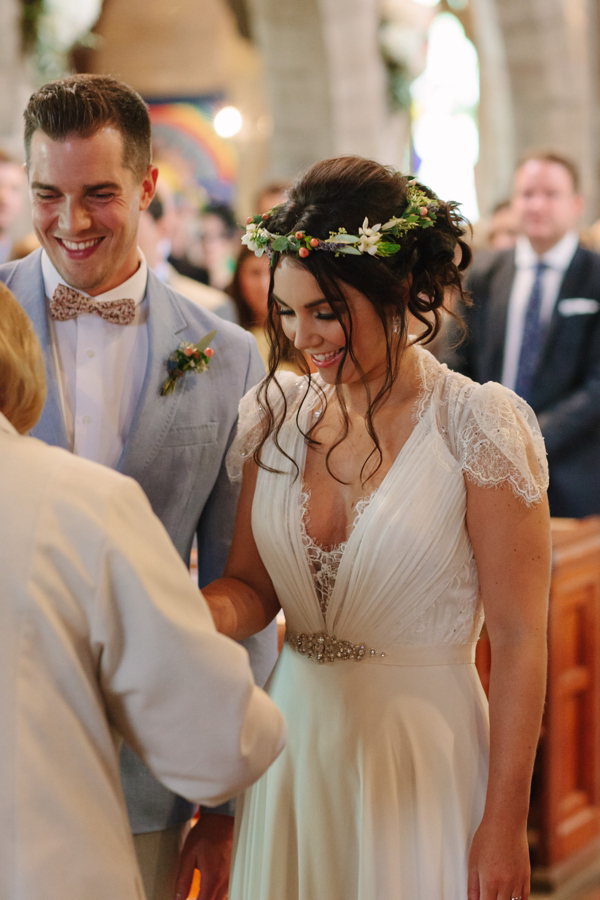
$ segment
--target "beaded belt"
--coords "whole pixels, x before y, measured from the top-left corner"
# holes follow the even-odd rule
[[[475,644],[444,644],[431,646],[414,644],[400,644],[374,649],[363,643],[356,643],[346,640],[340,640],[326,632],[310,633],[300,633],[286,632],[285,640],[289,647],[296,652],[320,663],[348,660],[361,661],[396,666],[425,666],[470,664],[475,661]]]

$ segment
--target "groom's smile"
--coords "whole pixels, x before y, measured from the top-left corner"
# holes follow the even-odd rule
[[[35,132],[31,141],[29,165],[29,175],[33,223],[37,236],[53,264],[67,284],[94,296],[112,289],[131,277],[138,267],[137,232],[140,211],[148,206],[154,192],[156,170],[151,165],[140,182],[132,168],[124,164],[123,138],[117,129],[107,126],[86,138],[73,133],[64,140],[54,140],[41,131]]]

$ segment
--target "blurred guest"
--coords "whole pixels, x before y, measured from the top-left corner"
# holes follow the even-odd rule
[[[143,253],[149,266],[163,282],[202,307],[229,321],[237,322],[238,318],[235,306],[231,299],[223,292],[179,273],[168,260],[171,249],[171,224],[174,220],[174,206],[172,197],[166,185],[159,179],[156,192],[147,210],[141,211],[138,232],[138,244]]]
[[[258,194],[256,199],[255,208],[256,212],[260,214],[268,212],[276,206],[286,201],[287,197],[287,193],[291,185],[290,181],[281,180],[277,180],[271,182],[264,186]]]
[[[19,162],[4,151],[0,149],[0,264],[14,257],[13,253],[15,240],[14,227],[22,211],[25,195],[24,189],[25,185],[25,178],[22,166]]]
[[[518,237],[518,229],[516,216],[510,201],[506,200],[496,205],[492,212],[488,227],[488,248],[492,250],[508,250],[514,248]]]
[[[191,261],[189,257],[190,248],[194,245],[197,228],[197,211],[200,205],[204,207],[205,201],[199,203],[198,198],[185,191],[178,191],[175,195],[175,214],[173,219],[171,252],[167,261],[182,275],[204,284],[208,284],[208,270],[203,266]]]
[[[276,757],[283,746],[283,721],[274,704],[254,684],[245,650],[216,633],[209,610],[140,487],[131,479],[25,435],[39,419],[46,392],[42,351],[29,320],[8,289],[0,284],[0,589],[1,600],[0,781],[3,826],[0,830],[0,896],[12,900],[82,898],[98,900],[142,900],[144,896],[119,779],[119,736],[124,736],[168,788],[194,801],[215,805],[255,781]]]
[[[188,249],[188,258],[193,264],[206,267],[208,275],[208,282],[211,286],[223,290],[230,282],[234,271],[241,233],[234,214],[230,207],[224,204],[213,203],[203,209],[198,218],[196,239]]]
[[[581,516],[600,513],[600,480],[597,475],[600,458],[600,256],[580,245],[576,228],[584,208],[577,170],[571,161],[555,153],[533,153],[524,158],[515,172],[512,205],[519,232],[515,248],[492,255],[485,266],[475,268],[467,281],[474,305],[464,311],[469,335],[448,358],[451,365],[479,382],[498,381],[511,388],[528,401],[536,413],[546,444],[550,469],[549,501],[553,516]]]
[[[267,256],[258,257],[246,246],[242,246],[237,261],[232,280],[226,290],[235,305],[239,322],[245,329],[263,328],[267,317],[270,276],[269,260]]]

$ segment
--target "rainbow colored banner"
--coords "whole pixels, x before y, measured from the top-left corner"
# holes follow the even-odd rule
[[[152,126],[154,158],[168,168],[172,180],[180,179],[180,184],[172,186],[183,190],[187,187],[193,186],[206,192],[208,200],[232,204],[234,196],[237,171],[237,160],[233,145],[227,140],[218,136],[213,127],[214,116],[222,104],[221,98],[211,97],[169,98],[147,100]]]

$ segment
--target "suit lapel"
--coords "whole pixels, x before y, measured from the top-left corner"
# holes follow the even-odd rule
[[[53,445],[68,449],[66,429],[53,353],[49,322],[47,313],[41,264],[41,250],[33,253],[15,268],[14,273],[6,282],[31,320],[41,345],[45,364],[47,395],[42,414],[38,423],[32,431],[33,436]]]
[[[548,327],[538,363],[537,370],[539,372],[554,347],[559,330],[562,317],[558,310],[560,300],[572,297],[580,296],[582,283],[584,280],[585,254],[581,247],[578,247],[566,271],[560,286],[557,298]]]
[[[491,380],[501,382],[504,359],[504,351],[509,303],[515,273],[514,252],[502,255],[492,279],[489,300],[489,310],[485,330],[485,348],[482,358],[486,361],[482,381]]]
[[[169,293],[153,273],[149,271],[146,297],[148,304],[148,360],[145,378],[130,430],[117,467],[118,471],[139,479],[154,456],[170,427],[181,399],[182,391],[177,389],[167,396],[161,396],[160,391],[167,376],[166,361],[181,342],[180,334],[187,327],[188,323],[182,311],[177,307]]]

